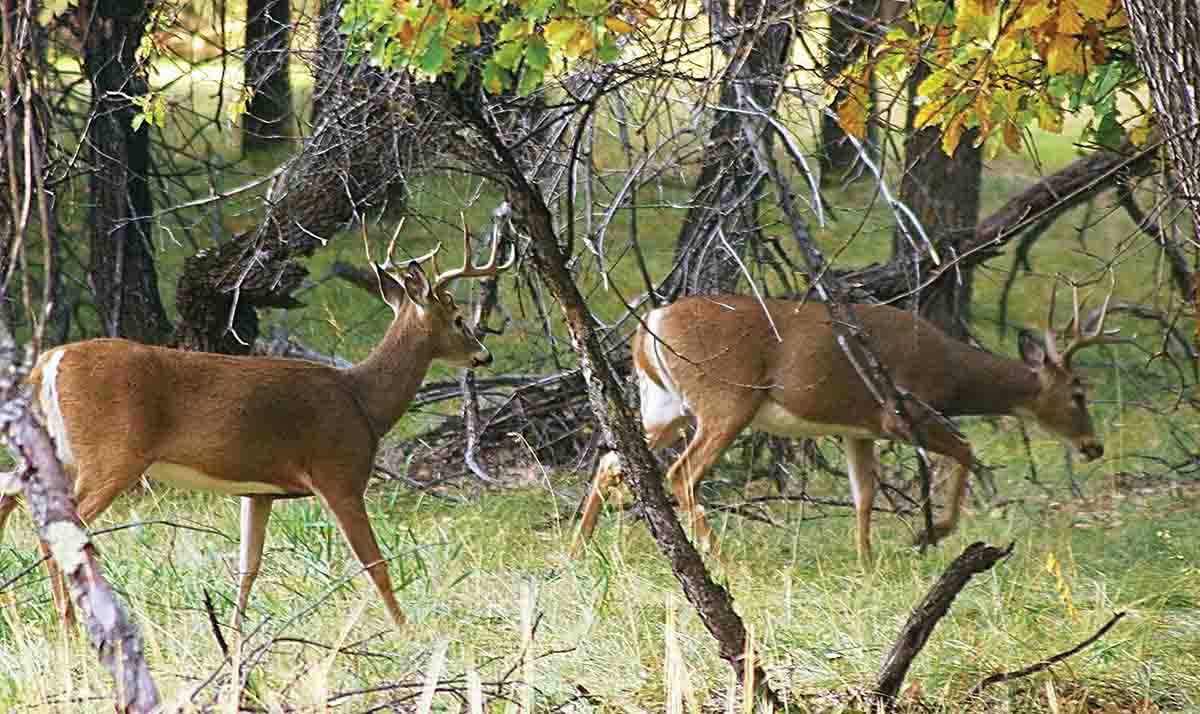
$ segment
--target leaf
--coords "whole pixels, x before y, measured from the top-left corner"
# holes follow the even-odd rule
[[[614,16],[606,17],[604,22],[606,27],[611,31],[618,34],[628,34],[634,32],[635,28],[633,25],[620,18]]]
[[[857,92],[850,92],[837,109],[837,119],[839,125],[845,133],[858,139],[865,139],[867,122],[869,113],[867,105],[862,102]]]
[[[1098,20],[1103,20],[1107,18],[1111,12],[1113,5],[1112,0],[1077,0],[1077,7],[1079,12],[1084,18]]]
[[[518,86],[518,93],[522,96],[527,96],[540,87],[544,80],[544,72],[541,68],[536,68],[527,63],[523,69]]]
[[[548,67],[550,60],[549,49],[544,39],[540,37],[536,36],[529,38],[525,54],[526,66],[534,69],[541,73]]]
[[[485,89],[492,94],[499,94],[509,87],[511,83],[511,76],[508,71],[497,65],[493,60],[487,62],[484,67],[482,78]]]
[[[1046,0],[1042,0],[1040,3],[1032,4],[1024,3],[1020,6],[1019,13],[1019,17],[1011,23],[1011,30],[1022,30],[1032,28],[1040,25],[1053,16],[1054,9]]]
[[[1043,104],[1038,107],[1038,126],[1042,129],[1054,133],[1061,133],[1063,126],[1063,119],[1061,114],[1057,108],[1048,104]]]
[[[447,53],[442,41],[444,36],[438,35],[433,38],[421,59],[419,66],[422,71],[430,75],[435,75],[439,74],[447,57]]]
[[[961,138],[967,116],[965,112],[960,112],[944,129],[942,137],[942,150],[948,157],[953,157]]]
[[[1020,153],[1023,148],[1020,130],[1018,126],[1012,121],[1005,121],[1003,132],[1004,144],[1012,153]]]
[[[1067,34],[1059,34],[1055,38],[1048,51],[1046,59],[1048,71],[1053,74],[1084,74],[1086,71],[1081,52],[1083,46],[1073,37]]]
[[[1060,4],[1059,9],[1057,26],[1059,33],[1063,34],[1074,35],[1081,34],[1085,24],[1083,18],[1074,4],[1068,0]],[[1056,41],[1061,38],[1056,38]]]
[[[580,22],[573,20],[555,20],[546,24],[542,34],[549,46],[558,49],[563,49],[574,36],[580,27]]]

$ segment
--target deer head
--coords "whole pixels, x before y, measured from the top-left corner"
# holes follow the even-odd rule
[[[508,262],[498,265],[499,239],[493,241],[489,260],[484,266],[471,265],[471,237],[464,224],[463,231],[464,265],[458,268],[438,273],[436,256],[441,247],[440,243],[429,253],[411,260],[397,274],[393,274],[395,242],[403,225],[402,220],[388,246],[385,262],[381,264],[373,262],[382,298],[392,308],[396,322],[430,335],[433,357],[457,366],[478,367],[490,365],[492,357],[466,320],[448,287],[451,282],[463,278],[489,278],[511,267],[515,261],[515,248]],[[427,278],[422,264],[432,260],[436,277],[431,283]]]
[[[1060,351],[1057,346],[1054,325],[1054,307],[1057,285],[1052,293],[1044,342],[1040,342],[1029,330],[1022,331],[1019,337],[1020,354],[1027,365],[1035,370],[1041,387],[1037,396],[1025,407],[1042,427],[1068,441],[1090,461],[1103,456],[1103,446],[1095,434],[1088,407],[1087,387],[1072,369],[1071,358],[1083,347],[1100,344],[1113,344],[1126,341],[1116,336],[1117,330],[1104,331],[1104,322],[1111,295],[1106,298],[1102,307],[1090,314],[1084,325],[1080,320],[1080,302],[1077,288],[1073,288],[1073,316],[1064,331],[1072,336],[1066,347]]]

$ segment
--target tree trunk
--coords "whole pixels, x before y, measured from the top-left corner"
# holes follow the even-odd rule
[[[89,178],[90,205],[89,216],[91,264],[90,283],[103,333],[153,344],[164,342],[172,329],[160,299],[150,232],[150,218],[153,208],[147,182],[150,161],[148,124],[143,124],[136,132],[131,124],[138,111],[131,98],[145,96],[148,85],[135,57],[147,19],[147,3],[136,0],[97,0],[84,46],[84,67],[92,86],[91,120],[87,123],[87,151],[91,164]]]
[[[1165,138],[1170,164],[1178,183],[1177,195],[1189,205],[1193,218],[1194,243],[1200,245],[1200,96],[1197,89],[1200,83],[1200,0],[1123,0],[1133,36],[1137,62],[1147,78],[1157,118]]]
[[[974,129],[964,132],[953,156],[947,156],[941,147],[942,131],[937,126],[914,130],[913,121],[917,110],[916,89],[929,72],[929,68],[922,63],[914,71],[910,83],[910,98],[906,125],[909,133],[905,145],[905,170],[901,181],[900,198],[912,211],[944,262],[949,261],[959,254],[961,244],[974,234],[979,221],[982,150],[972,146],[976,136]],[[972,284],[971,267],[959,266],[942,274],[940,278],[920,292],[918,299],[920,313],[949,334],[960,339],[967,338]],[[910,226],[907,231],[898,228],[893,242],[893,263],[916,266],[920,255],[928,253],[928,246],[920,239],[915,227]],[[914,284],[925,276],[914,271]]]
[[[744,246],[758,234],[757,196],[754,184],[758,179],[755,162],[741,130],[743,114],[730,108],[754,111],[738,94],[744,90],[763,111],[773,106],[790,54],[792,31],[783,8],[790,0],[739,0],[731,24],[723,4],[710,0],[706,3],[715,36],[733,65],[725,71],[721,87],[717,120],[711,129],[689,209],[675,247],[675,270],[664,283],[663,292],[670,300],[682,294],[731,292],[742,275],[737,261],[729,249],[744,255]],[[743,28],[732,40],[721,41],[733,27]],[[763,24],[761,17],[771,19]]]
[[[291,296],[308,272],[300,260],[307,257],[367,206],[384,201],[390,187],[402,179],[402,167],[412,165],[411,151],[432,152],[452,134],[435,126],[438,114],[434,109],[413,111],[429,85],[415,85],[402,75],[382,75],[364,62],[354,67],[344,61],[343,40],[335,22],[341,3],[331,3],[322,10],[314,100],[319,99],[323,111],[311,138],[305,142],[302,152],[284,166],[267,194],[265,219],[255,229],[186,259],[177,290],[177,304],[181,319],[173,340],[181,348],[246,355],[258,334],[257,308],[298,306]]]
[[[858,59],[868,44],[877,12],[878,0],[840,0],[829,8],[829,27],[822,78],[828,84]],[[846,134],[834,115],[825,112],[822,116],[820,146],[818,154],[822,185],[834,185],[843,177],[854,177],[861,172],[859,153],[852,143],[846,139]],[[875,147],[877,140],[877,124],[868,120],[866,143],[867,147]],[[848,93],[840,88],[831,106],[839,106]],[[874,77],[872,72],[870,95],[874,101],[875,96]]]
[[[289,76],[290,14],[290,0],[247,0],[247,24],[245,30],[245,86],[255,89],[242,123],[242,145],[245,152],[259,151],[287,139],[293,120],[292,96]]]

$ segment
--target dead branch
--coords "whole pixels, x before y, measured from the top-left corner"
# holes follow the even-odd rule
[[[99,567],[90,538],[77,521],[74,500],[69,494],[68,480],[56,455],[54,445],[44,427],[34,418],[25,399],[17,396],[6,403],[2,416],[4,436],[13,450],[27,466],[16,474],[40,539],[48,545],[53,559],[64,572],[70,592],[101,663],[113,677],[115,702],[118,711],[128,714],[148,714],[159,709],[159,694],[144,658],[143,642],[136,626],[128,616]]]
[[[943,573],[934,586],[912,612],[899,637],[893,645],[876,680],[875,695],[882,704],[889,707],[895,699],[912,662],[924,647],[935,626],[948,611],[953,601],[973,576],[988,570],[1012,552],[1013,543],[1006,548],[991,547],[979,541],[970,545],[950,565]]]
[[[978,695],[988,686],[1028,676],[1047,669],[1056,663],[1064,660],[1076,654],[1097,641],[1102,637],[1125,616],[1126,612],[1118,612],[1093,635],[1072,648],[1029,666],[1012,672],[1002,672],[991,675],[975,685],[968,694],[970,698]]]

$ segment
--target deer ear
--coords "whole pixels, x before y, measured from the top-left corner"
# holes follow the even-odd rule
[[[400,307],[407,298],[406,287],[381,265],[377,263],[372,263],[375,270],[381,296],[385,302],[395,310],[399,310]]]
[[[1044,346],[1032,332],[1028,330],[1021,330],[1018,337],[1019,352],[1023,360],[1027,365],[1036,369],[1044,366],[1048,360],[1047,352]]]
[[[424,272],[417,261],[411,261],[401,276],[404,289],[410,299],[422,306],[426,305],[432,294],[430,284]]]

